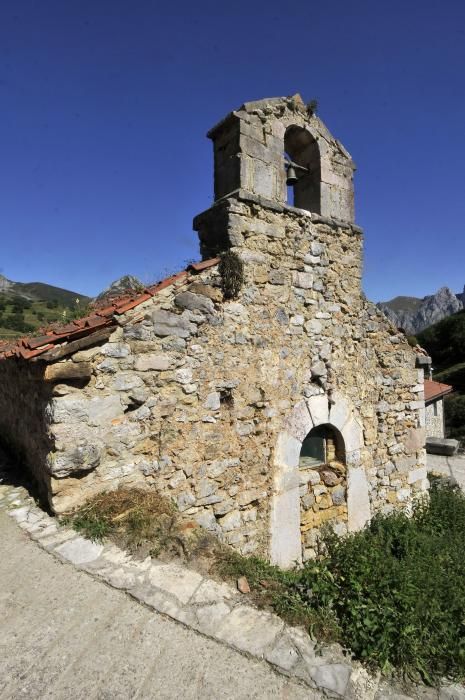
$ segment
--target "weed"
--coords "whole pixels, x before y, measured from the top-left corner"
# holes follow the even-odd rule
[[[221,279],[222,288],[225,299],[233,299],[237,297],[244,282],[244,268],[242,260],[234,251],[228,250],[220,255],[219,272]]]

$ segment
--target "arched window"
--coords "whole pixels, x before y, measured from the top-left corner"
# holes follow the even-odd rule
[[[286,131],[284,139],[284,148],[287,159],[298,166],[294,169],[297,180],[288,190],[288,203],[296,207],[317,213],[321,213],[321,177],[320,154],[318,144],[308,130],[298,126],[290,126]]]
[[[345,463],[345,453],[343,439],[339,431],[330,425],[323,425],[312,429],[303,442],[300,454],[299,467],[306,469],[312,469],[335,461]]]

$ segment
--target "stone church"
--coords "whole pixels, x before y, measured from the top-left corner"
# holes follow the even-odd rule
[[[326,523],[342,534],[362,527],[375,512],[410,507],[414,498],[426,490],[423,371],[406,340],[361,291],[363,231],[354,224],[353,163],[350,155],[299,96],[247,102],[208,132],[214,148],[214,204],[194,219],[203,261],[141,292],[114,299],[87,317],[2,348],[0,367],[0,435],[30,471],[54,512],[65,513],[98,492],[123,485],[151,487],[174,500],[180,511],[244,554],[256,553],[284,567],[316,556],[320,529]]]

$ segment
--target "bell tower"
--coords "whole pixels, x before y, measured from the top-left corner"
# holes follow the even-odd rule
[[[283,211],[287,209],[308,213],[350,225],[354,220],[353,174],[355,167],[350,155],[338,140],[333,137],[310,107],[306,106],[299,95],[285,98],[273,98],[247,103],[229,115],[207,133],[214,146],[214,203],[210,210],[195,218],[194,227],[200,234],[202,254],[210,256],[236,244],[229,232],[228,200],[248,201],[270,209]],[[215,232],[208,230],[213,219]]]

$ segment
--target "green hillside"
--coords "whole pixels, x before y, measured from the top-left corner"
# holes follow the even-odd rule
[[[454,394],[445,398],[446,424],[447,435],[465,442],[465,309],[429,327],[417,335],[418,341],[428,352],[432,356],[434,372],[433,379],[452,385],[455,390]]]
[[[0,339],[12,339],[35,331],[39,328],[56,321],[66,321],[82,314],[87,308],[90,298],[74,292],[38,282],[24,283],[9,282],[0,293]]]
[[[421,305],[422,299],[414,297],[402,296],[397,296],[391,300],[380,303],[390,308],[394,311],[414,311]]]

